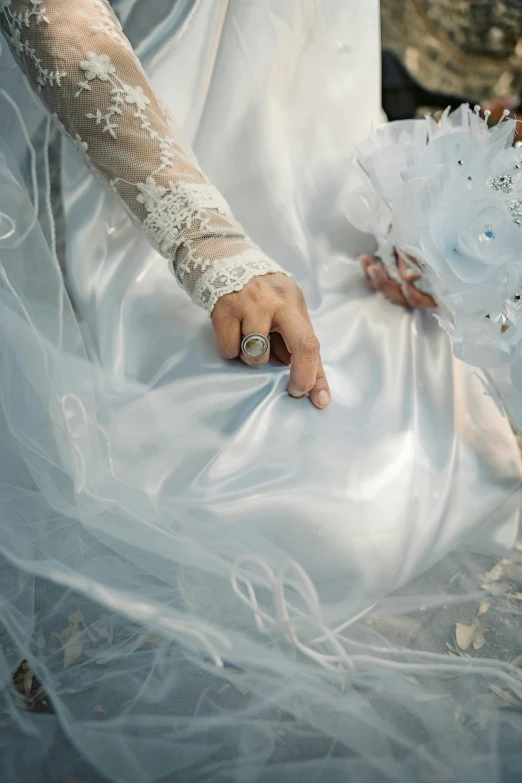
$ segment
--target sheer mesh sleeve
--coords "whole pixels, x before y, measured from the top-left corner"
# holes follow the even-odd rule
[[[31,83],[89,165],[117,192],[132,215],[138,220],[150,241],[168,261],[173,274],[195,303],[211,312],[219,297],[242,288],[253,276],[284,271],[250,241],[233,217],[225,200],[203,175],[191,151],[183,148],[176,141],[172,123],[153,90],[118,21],[106,0],[45,0],[0,0],[1,27],[15,56],[24,69]]]

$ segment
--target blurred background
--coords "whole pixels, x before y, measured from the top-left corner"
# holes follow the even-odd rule
[[[522,142],[522,0],[381,0],[382,60],[382,105],[389,120],[408,119],[451,106],[455,109],[463,102],[481,106],[483,111],[488,109],[492,112],[490,122],[497,122],[506,107],[521,120],[517,139]]]

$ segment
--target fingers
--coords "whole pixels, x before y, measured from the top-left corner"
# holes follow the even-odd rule
[[[373,286],[392,302],[407,307],[408,303],[404,296],[400,285],[389,278],[385,270],[377,265],[370,265],[367,269],[367,274]]]
[[[287,366],[291,365],[291,356],[281,335],[276,332],[271,332],[271,338],[270,353],[272,361],[275,360],[281,364]]]
[[[228,359],[239,357],[247,364],[254,367],[266,365],[271,355],[284,366],[290,366],[289,394],[294,397],[302,397],[309,394],[312,402],[317,408],[326,408],[330,403],[330,392],[319,354],[319,344],[310,321],[304,297],[300,288],[283,276],[279,277],[275,274],[255,278],[239,292],[222,297],[216,304],[212,313],[212,319],[218,350],[221,356]],[[241,351],[242,338],[250,334],[260,334],[271,339],[270,351],[258,359],[247,356]]]
[[[315,387],[319,363],[319,342],[309,321],[295,309],[278,312],[274,320],[274,327],[282,336],[292,358],[289,384],[288,389],[289,394],[294,397],[303,397]]]
[[[423,293],[413,286],[405,284],[401,286],[402,293],[409,307],[416,309],[429,308],[433,308],[437,307],[436,302],[430,296]]]
[[[363,253],[359,258],[366,277],[374,288],[382,293],[388,299],[392,302],[406,307],[407,303],[401,290],[401,286],[390,278],[387,272],[380,263],[378,258]]]
[[[215,309],[212,315],[212,321],[215,334],[217,349],[220,356],[226,359],[233,359],[238,357],[250,366],[261,366],[266,364],[270,357],[270,350],[262,357],[257,359],[246,356],[241,350],[242,338],[250,334],[260,334],[268,338],[270,332],[271,320],[264,312],[260,312],[256,315],[250,315],[240,323],[239,319],[228,311]]]
[[[407,255],[407,257],[397,252],[398,265],[399,271],[406,284],[401,286],[401,291],[409,306],[415,309],[432,308],[437,306],[435,301],[430,296],[420,291],[412,284],[420,278],[420,273],[411,268],[411,263],[417,266],[417,263],[414,257]]]
[[[419,279],[420,273],[411,267],[408,263],[403,255],[397,252],[397,264],[399,272],[401,276],[406,283],[410,283],[414,282]]]
[[[316,407],[321,409],[327,407],[331,400],[331,395],[329,387],[320,357],[319,358],[315,384],[309,395],[312,402]]]
[[[367,277],[376,290],[380,291],[387,299],[396,304],[414,309],[433,308],[437,306],[435,301],[429,296],[419,291],[413,284],[420,277],[420,273],[413,270],[406,260],[401,254],[397,254],[398,269],[405,282],[402,286],[390,279],[383,267],[376,263],[376,259],[368,255],[362,255],[359,259]],[[415,263],[414,259],[409,259]]]
[[[241,325],[239,319],[226,310],[215,308],[212,314],[212,322],[215,334],[217,350],[220,356],[225,359],[233,359],[239,356],[240,352],[241,338]]]
[[[331,401],[331,394],[329,386],[323,366],[320,354],[319,355],[316,376],[316,380],[313,388],[309,394],[311,400],[315,407],[322,409],[328,407]],[[300,309],[303,316],[313,331],[312,324],[303,298],[302,305]]]
[[[244,318],[241,325],[241,339],[246,336],[252,334],[260,334],[268,338],[271,330],[272,322],[271,317],[264,311],[257,311]],[[253,367],[266,365],[270,357],[270,348],[261,358],[251,358],[240,351],[240,358],[248,365]]]
[[[360,262],[366,277],[371,282],[370,277],[368,273],[368,269],[372,266],[378,266],[377,259],[367,254],[362,254],[359,258],[359,262]]]

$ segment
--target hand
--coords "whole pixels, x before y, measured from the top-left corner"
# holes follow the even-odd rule
[[[359,260],[362,265],[367,278],[375,289],[383,293],[385,297],[393,303],[412,308],[433,308],[437,306],[433,298],[419,291],[413,284],[421,276],[407,262],[401,254],[396,252],[398,270],[404,282],[402,285],[391,279],[384,268],[379,263],[379,259],[366,254],[360,256]],[[409,257],[410,262],[416,263],[414,259]]]
[[[215,305],[211,316],[216,338],[218,352],[223,358],[233,359],[239,356],[249,366],[256,367],[265,365],[271,355],[284,365],[291,366],[288,394],[293,397],[301,397],[309,394],[312,403],[318,408],[326,408],[330,402],[330,392],[321,361],[319,342],[313,331],[302,290],[285,275],[278,272],[252,278],[241,291],[222,296]],[[254,333],[270,336],[270,350],[260,359],[249,358],[241,352],[242,337]]]

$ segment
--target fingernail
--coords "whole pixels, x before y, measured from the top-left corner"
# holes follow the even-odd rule
[[[289,395],[296,398],[300,398],[308,393],[306,391],[290,389],[289,387],[288,391]]]
[[[329,404],[330,400],[330,396],[328,392],[324,389],[320,391],[318,396],[318,400],[321,406],[325,406]]]
[[[377,269],[374,267],[370,267],[367,269],[367,273],[371,280],[371,281],[375,283],[377,279]]]
[[[418,273],[414,270],[409,268],[404,272],[405,277],[410,280],[416,278]]]

